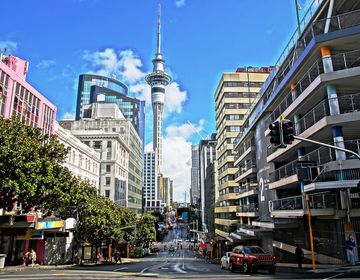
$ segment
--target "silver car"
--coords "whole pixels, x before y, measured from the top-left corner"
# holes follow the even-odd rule
[[[226,254],[222,257],[220,261],[221,269],[229,269],[229,263],[231,252],[226,252]]]

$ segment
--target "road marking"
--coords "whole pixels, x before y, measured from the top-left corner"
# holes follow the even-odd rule
[[[179,267],[180,265],[180,263],[177,263],[174,268],[174,270],[180,273],[187,273],[187,272],[183,270]]]
[[[112,271],[114,271],[114,272],[122,270],[125,270],[129,268],[127,267],[120,267],[122,268],[118,268]]]
[[[183,262],[182,269],[185,269],[184,264],[184,253],[183,255]]]
[[[328,278],[322,279],[325,280],[332,279],[342,275],[345,273],[340,273],[338,274],[337,274]]]

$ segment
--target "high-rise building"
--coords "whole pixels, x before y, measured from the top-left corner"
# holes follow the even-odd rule
[[[52,133],[54,130],[56,115],[56,106],[49,101],[26,81],[27,72],[29,63],[26,61],[12,55],[5,55],[0,52],[0,116],[7,118],[16,117],[26,124],[32,127],[36,127],[42,129],[43,133],[48,134]]]
[[[190,198],[190,202],[195,208],[199,209],[200,207],[200,194],[199,165],[199,146],[197,145],[192,145],[191,150],[191,181]]]
[[[152,61],[153,65],[153,71],[145,77],[146,81],[151,87],[151,94],[153,114],[153,151],[156,153],[158,166],[157,167],[160,175],[162,171],[162,116],[164,104],[165,96],[165,87],[169,84],[171,79],[169,75],[164,71],[164,67],[165,61],[162,56],[161,51],[161,30],[160,32],[161,25],[160,8],[159,4],[158,17],[157,42],[157,49],[155,57]]]
[[[90,117],[83,108],[88,104],[99,103],[116,103],[125,118],[131,122],[144,144],[145,136],[145,101],[134,98],[128,96],[128,87],[116,79],[93,74],[81,74],[79,78],[76,114],[76,120]]]
[[[143,190],[144,204],[144,210],[147,212],[162,211],[161,201],[159,198],[159,189],[158,184],[160,180],[158,178],[157,161],[157,157],[155,152],[145,152],[144,159],[144,169],[143,178],[144,186]]]
[[[215,190],[217,182],[214,181],[217,179],[217,175],[214,169],[214,163],[216,160],[216,134],[212,134],[211,139],[207,140],[201,140],[198,146],[198,152],[199,164],[198,171],[200,194],[200,210],[203,231],[210,231],[210,227],[213,231],[214,220],[213,222],[214,216],[213,214],[215,205]]]
[[[236,72],[223,74],[216,90],[215,94],[217,141],[216,152],[218,165],[217,168],[219,185],[217,191],[219,196],[216,202],[215,215],[215,220],[216,234],[227,238],[231,232],[236,231],[236,226],[238,222],[238,218],[236,215],[236,210],[239,203],[238,183],[235,180],[237,169],[234,165],[233,142],[235,138],[238,134],[250,109],[252,104],[256,104],[258,92],[269,74],[271,68],[267,67],[258,68],[250,67],[238,68]],[[247,163],[251,165],[252,159]]]
[[[63,127],[68,129],[84,143],[93,148],[101,154],[100,178],[100,193],[114,201],[132,210],[137,213],[141,213],[142,209],[142,190],[143,186],[142,171],[142,142],[131,122],[125,119],[117,105],[109,103],[105,104],[94,103],[83,107],[85,111],[90,109],[92,118],[87,118],[77,121],[61,121],[60,123]]]
[[[304,13],[313,17],[304,17],[301,21],[299,27],[286,45],[273,71],[264,84],[259,94],[259,101],[246,120],[241,131],[234,143],[234,151],[239,168],[235,179],[240,185],[240,197],[237,215],[242,218],[237,232],[228,237],[234,242],[247,238],[253,238],[268,251],[273,251],[278,261],[289,261],[295,249],[294,244],[299,244],[305,254],[305,259],[311,259],[313,250],[316,263],[329,264],[339,264],[347,262],[345,241],[351,234],[355,240],[356,247],[354,253],[357,261],[360,247],[360,197],[357,185],[360,180],[360,161],[351,154],[303,141],[296,140],[285,148],[276,148],[270,143],[269,124],[284,117],[294,122],[294,134],[305,139],[319,141],[360,153],[360,94],[360,40],[360,2],[355,0],[341,1],[323,1],[319,0],[309,3],[309,12]]]

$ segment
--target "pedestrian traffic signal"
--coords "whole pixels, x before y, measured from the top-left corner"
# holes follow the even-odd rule
[[[269,125],[271,139],[270,137],[270,143],[274,145],[275,147],[279,147],[282,146],[283,142],[282,139],[281,122],[277,121],[276,121]]]
[[[292,144],[293,140],[294,142],[294,137],[293,133],[294,133],[293,125],[292,121],[285,119],[281,121],[281,126],[283,135],[282,140],[283,138],[283,144],[287,145],[288,144]]]

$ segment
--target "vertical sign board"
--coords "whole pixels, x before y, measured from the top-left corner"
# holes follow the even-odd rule
[[[273,163],[267,163],[267,148],[270,144],[269,137],[265,136],[265,132],[267,129],[265,122],[266,118],[263,117],[257,122],[255,132],[256,158],[257,173],[258,191],[259,192],[258,197],[259,211],[260,221],[273,221],[270,217],[269,205],[269,201],[275,199],[276,197],[275,191],[269,190],[269,174],[274,170]]]
[[[183,213],[182,211],[182,221],[183,223],[187,223],[188,219],[188,212],[184,211]]]

